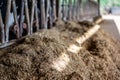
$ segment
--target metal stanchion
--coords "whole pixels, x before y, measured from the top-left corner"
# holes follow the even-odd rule
[[[5,21],[5,39],[6,37],[5,41],[8,42],[9,40],[9,26],[10,28],[9,21],[10,15],[11,5],[11,1],[13,0],[8,0],[7,3],[7,8]]]
[[[14,28],[15,29],[17,38],[20,38],[19,29],[19,24],[17,14],[17,8],[15,2],[15,0],[12,0],[12,5],[14,18],[15,25]]]
[[[24,0],[20,0],[23,1],[21,3],[21,7],[20,20],[20,32],[19,30],[20,34],[20,36],[21,38],[23,33],[23,29],[24,17],[24,9],[25,5],[24,4]]]
[[[31,30],[30,28],[32,34],[33,32],[33,24],[35,11],[35,0],[32,0],[32,6],[31,10],[32,8],[31,13],[31,20],[30,25],[31,27],[30,26]]]
[[[31,28],[30,21],[29,12],[28,5],[28,1],[26,0],[24,0],[25,4],[25,14],[27,22],[27,24],[28,28],[27,26],[28,31],[28,35],[32,34],[31,33]]]
[[[35,5],[35,15],[36,23],[35,27],[36,25],[36,30],[39,31],[39,25],[40,27],[39,22],[38,12],[37,5],[37,0],[36,0]]]
[[[0,27],[1,33],[0,34],[1,42],[4,43],[5,43],[5,33],[4,26],[1,13],[1,9],[0,12]]]

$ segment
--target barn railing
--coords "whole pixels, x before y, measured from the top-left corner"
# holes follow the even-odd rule
[[[56,19],[61,19],[65,21],[71,20],[78,21],[90,18],[92,18],[98,15],[99,13],[99,9],[98,3],[93,0],[0,0],[0,48],[2,48],[12,44],[17,40],[22,38],[23,36],[30,35],[35,32],[39,31],[41,29],[47,29],[52,27]]]

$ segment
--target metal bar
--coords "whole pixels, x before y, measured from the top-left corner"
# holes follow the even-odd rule
[[[8,42],[0,44],[0,49],[3,48],[7,47],[8,46],[12,45],[16,42],[15,41],[12,41]]]
[[[75,19],[77,22],[77,18],[78,10],[78,0],[74,0],[76,1],[75,4]]]
[[[101,14],[100,9],[100,0],[98,0],[98,16],[102,15]]]
[[[63,21],[64,19],[64,0],[61,0],[61,13],[62,17],[61,15]]]
[[[31,28],[30,26],[31,30],[31,33],[33,33],[33,23],[35,10],[35,0],[32,0],[32,6],[31,10],[32,8],[31,13],[31,26],[30,24]]]
[[[28,31],[28,35],[32,34],[31,33],[31,29],[30,20],[28,7],[28,0],[24,0],[25,4],[25,12],[26,16],[27,22],[28,29],[27,27]]]
[[[80,19],[80,0],[77,0],[77,10],[76,14],[78,22]]]
[[[57,10],[56,5],[56,0],[53,0],[53,13],[54,17],[53,15],[53,21],[57,20],[56,19],[56,8]]]
[[[47,26],[45,24],[45,0],[40,0],[41,5],[40,9],[41,13],[41,24],[42,28],[47,29]]]
[[[59,18],[59,0],[56,0],[56,17]]]
[[[7,8],[5,20],[5,32],[6,42],[10,41],[9,40],[9,29],[10,25],[8,24],[9,22],[10,15],[11,5],[11,1],[13,0],[8,0],[7,3]]]
[[[80,18],[82,18],[83,12],[83,0],[79,0],[80,6]]]
[[[53,14],[52,14],[52,7],[51,4],[52,2],[50,0],[48,0],[48,2],[47,2],[47,16],[46,19],[47,19],[46,21],[49,23],[49,27],[51,28],[53,23]],[[49,19],[48,19],[49,18]]]
[[[76,5],[74,4],[76,4],[75,0],[73,0],[72,11],[72,19],[75,20],[75,9]]]
[[[20,36],[21,38],[23,33],[23,29],[24,17],[24,9],[25,5],[24,4],[24,0],[20,0],[22,1],[21,4],[21,8],[20,21]]]
[[[69,11],[68,12],[69,16],[69,20],[72,20],[72,0],[69,0]]]
[[[14,40],[12,40],[8,42],[0,44],[0,49],[8,47],[14,44],[18,44],[19,43],[27,37],[28,36],[24,36],[24,37]]]
[[[46,6],[45,10],[46,8],[45,13],[45,25],[48,29],[48,17],[49,19],[51,15],[49,14],[50,8],[50,0],[47,0],[46,2]]]
[[[36,0],[35,5],[35,15],[36,23],[37,31],[39,31],[39,22],[38,13],[37,4],[37,0]]]
[[[65,0],[62,0],[62,19],[65,20]]]
[[[16,26],[15,27],[17,34],[16,32],[17,38],[20,38],[19,30],[19,26],[17,14],[17,10],[15,2],[15,0],[12,0],[12,4],[14,17],[15,24]]]
[[[64,20],[66,21],[68,17],[68,13],[67,15],[68,11],[68,5],[67,7],[68,3],[67,0],[65,0],[65,19]]]
[[[61,6],[61,2],[60,1],[62,0],[58,0],[59,9],[58,14],[58,18],[61,19],[62,17],[61,13],[62,9]]]
[[[4,26],[1,13],[1,9],[0,12],[0,26],[1,34],[0,32],[1,36],[0,34],[1,37],[0,38],[2,39],[2,43],[5,43],[5,33]]]
[[[45,8],[44,7],[45,11],[45,24],[44,22],[45,29],[48,29],[48,18],[50,15],[49,16],[49,11],[50,5],[49,7],[50,3],[50,0],[45,0],[45,4],[44,2]]]

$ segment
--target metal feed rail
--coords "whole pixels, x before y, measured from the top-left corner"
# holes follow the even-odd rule
[[[30,35],[35,32],[39,31],[41,29],[47,29],[52,27],[54,22],[57,20],[55,19],[61,19],[65,21],[71,20],[72,21],[78,21],[83,19],[81,18],[86,18],[86,20],[88,15],[91,19],[92,18],[98,15],[99,15],[100,11],[99,10],[99,6],[97,9],[93,10],[92,11],[92,7],[98,6],[97,3],[95,4],[89,0],[53,0],[1,0],[0,3],[0,48],[3,48],[13,44],[25,37],[25,36]],[[88,9],[89,11],[86,12],[85,9]],[[95,5],[91,7],[91,4]],[[86,4],[88,7],[86,8]],[[95,16],[91,16],[91,14],[93,15]],[[3,6],[6,5],[5,7]],[[6,14],[5,16],[3,15]],[[99,3],[99,0],[98,1]]]

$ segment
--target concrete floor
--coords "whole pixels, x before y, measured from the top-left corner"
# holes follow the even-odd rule
[[[101,27],[113,37],[120,41],[120,16],[118,15],[104,15],[103,18],[104,20],[102,24],[101,22]]]

